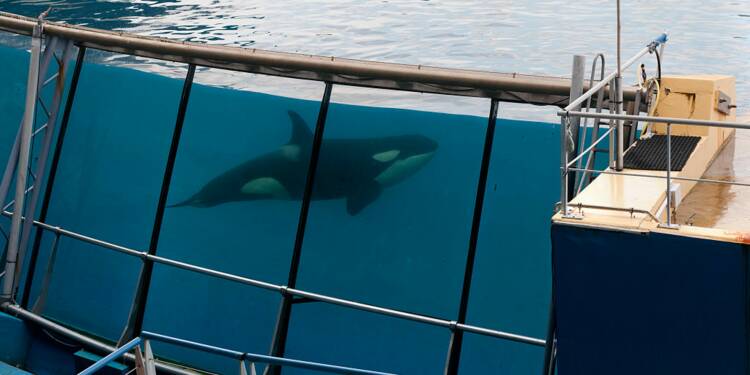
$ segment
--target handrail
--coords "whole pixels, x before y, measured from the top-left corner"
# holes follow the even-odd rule
[[[162,264],[235,282],[281,293],[306,298],[313,300],[378,314],[451,329],[455,329],[486,336],[538,346],[545,346],[545,340],[466,324],[460,324],[449,320],[377,306],[287,287],[203,267],[151,254],[145,251],[141,251],[97,239],[64,229],[60,227],[34,220],[34,225],[45,230],[67,237],[132,256]],[[3,211],[1,215],[10,216],[13,212]]]
[[[572,160],[566,164],[570,167],[575,164],[587,154],[591,151],[612,132],[616,128],[612,127],[599,137],[586,149],[580,153]],[[569,170],[573,170],[572,168]]]
[[[241,361],[248,360],[254,363],[263,363],[332,373],[358,375],[394,375],[389,373],[335,365],[277,357],[231,350],[215,346],[146,331],[143,331],[140,337],[135,338],[94,363],[82,371],[77,375],[92,375],[114,361],[118,359],[145,341],[148,353],[149,348],[148,340],[154,340],[169,344],[188,348]]]
[[[636,214],[643,214],[648,216],[655,221],[660,223],[660,221],[654,214],[647,210],[632,208],[617,207],[600,205],[595,205],[580,203],[573,205],[580,210],[584,208],[590,209],[609,210],[614,211],[631,213],[631,215]]]
[[[603,79],[579,97],[571,102],[560,112],[567,113],[572,111],[576,111],[583,102],[589,100],[593,95],[601,90],[612,81],[614,81],[614,90],[610,90],[610,97],[616,99],[612,102],[611,110],[614,110],[618,115],[622,112],[624,95],[622,81],[622,72],[636,62],[647,53],[652,53],[660,44],[664,45],[669,37],[664,33],[656,38],[624,64],[620,63],[620,44],[619,1],[618,3],[618,13],[617,54],[617,68]],[[623,168],[624,141],[623,132],[623,122],[616,119],[615,126],[617,130],[615,134],[616,140],[610,137],[610,160],[614,160],[615,169],[619,171]],[[570,118],[567,114],[560,115],[563,120],[561,123],[561,134],[567,132],[570,125]],[[561,147],[566,154],[561,156],[563,165],[567,168],[567,151],[564,143],[566,138],[561,135],[563,139]],[[568,187],[561,189],[561,199],[564,201],[567,199]],[[567,169],[565,169],[563,175],[564,182],[567,184]],[[563,202],[563,208],[565,209],[566,202]],[[614,153],[612,149],[617,150]]]
[[[145,339],[150,339],[166,343],[185,347],[234,359],[284,366],[343,374],[378,375],[393,375],[388,373],[334,365],[271,356],[237,351],[232,350],[173,337],[145,331],[143,331],[141,336]]]
[[[106,366],[113,361],[119,358],[132,349],[141,343],[141,338],[137,337],[135,338],[119,348],[108,355],[102,358],[87,368],[82,371],[77,374],[79,375],[92,375],[98,371]]]
[[[103,352],[114,352],[116,348],[106,343],[80,333],[25,309],[16,304],[4,303],[0,305],[0,310],[4,311],[12,315],[23,318],[26,321],[31,322],[65,337],[76,341],[87,347]],[[197,372],[188,370],[188,369],[159,361],[155,361],[155,368],[168,374],[183,375],[198,375]],[[124,357],[131,361],[135,360],[135,356],[131,353],[126,353]]]
[[[564,111],[571,111],[578,106],[591,97],[615,78],[620,73],[631,66],[643,56],[648,53],[661,44],[665,44],[668,38],[666,33],[663,33],[655,39],[633,57],[622,65],[619,71],[616,69],[582,95],[565,107]]]
[[[741,129],[750,129],[750,124],[746,123],[726,121],[704,120],[669,117],[644,116],[628,115],[622,115],[603,113],[582,112],[572,111],[559,111],[558,116],[574,116],[588,118],[593,118],[642,121],[646,122],[685,125],[689,125],[709,127],[715,127]]]
[[[591,172],[589,173],[601,174],[620,175],[624,176],[639,177],[649,178],[666,179],[666,176],[653,175],[633,173],[604,170],[599,170],[579,168],[571,168],[568,170],[574,171]],[[729,185],[750,187],[750,183],[746,183],[737,181],[729,181],[710,179],[693,178],[683,177],[676,177],[672,176],[671,179],[673,180],[708,183]]]
[[[637,121],[666,124],[667,132],[667,163],[666,176],[642,174],[608,170],[596,170],[588,168],[577,168],[572,166],[576,160],[591,152],[602,139],[601,138],[570,162],[563,158],[561,167],[561,211],[564,217],[569,217],[566,192],[567,180],[567,175],[569,171],[638,177],[663,179],[667,180],[666,203],[668,210],[672,205],[672,198],[669,192],[672,180],[685,181],[700,183],[708,183],[750,187],[750,183],[699,178],[677,177],[672,176],[671,163],[671,128],[673,124],[695,126],[750,130],[750,124],[740,122],[707,120],[667,117],[614,114],[608,113],[596,113],[576,111],[568,111],[562,110],[557,113],[563,120],[561,124],[565,124],[565,119],[575,117],[601,119]],[[678,226],[672,222],[671,214],[667,213],[666,224],[662,224],[654,215],[648,212],[650,216],[662,226],[668,228],[677,228]],[[564,140],[560,148],[565,149]],[[609,129],[608,134],[613,130]],[[583,206],[579,202],[578,206]]]
[[[236,47],[210,45],[173,40],[124,32],[116,32],[60,23],[44,21],[44,31],[46,35],[60,37],[74,41],[79,45],[114,52],[169,61],[277,76],[330,82],[336,84],[453,95],[495,98],[511,101],[504,93],[511,92],[552,95],[562,97],[568,97],[570,80],[565,78],[459,69],[440,68],[427,66],[377,62],[334,57],[280,52]],[[0,29],[19,34],[30,35],[36,19],[0,11]],[[625,100],[631,100],[635,97],[637,88],[627,88],[625,92]],[[535,102],[529,97],[533,104],[554,104],[550,102]]]

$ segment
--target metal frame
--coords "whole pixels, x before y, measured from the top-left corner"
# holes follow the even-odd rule
[[[63,95],[68,63],[73,46],[71,42],[55,37],[44,38],[44,13],[36,20],[32,35],[32,44],[27,85],[24,115],[9,156],[0,187],[0,201],[5,201],[14,171],[16,175],[15,197],[6,207],[14,206],[14,212],[18,213],[17,217],[12,218],[3,282],[0,292],[0,303],[15,298],[20,279],[20,275],[32,227],[28,223],[21,222],[24,211],[35,213],[51,144],[55,134],[58,112]],[[40,149],[37,150],[35,171],[32,171],[33,150],[32,141],[39,134],[43,135]],[[52,99],[46,104],[41,91],[52,82],[56,85]],[[38,107],[46,117],[46,122],[35,129]],[[47,74],[50,69],[52,60],[56,65],[57,71],[47,79]],[[62,51],[58,57],[58,46]],[[30,176],[31,184],[27,184]]]
[[[666,222],[662,222],[659,218],[650,211],[631,208],[594,205],[580,203],[575,205],[580,215],[583,208],[624,212],[628,212],[632,215],[637,214],[645,215],[658,224],[661,228],[676,229],[680,226],[672,221],[672,201],[671,192],[672,180],[731,185],[750,187],[750,183],[697,178],[673,177],[671,169],[671,126],[674,124],[750,130],[750,124],[736,122],[688,119],[683,118],[630,115],[615,113],[596,113],[576,111],[566,109],[558,112],[563,126],[561,130],[561,179],[560,184],[561,192],[560,214],[565,218],[575,218],[579,217],[568,206],[568,177],[570,171],[597,174],[607,174],[638,177],[664,179],[666,183],[665,195],[666,205]],[[635,173],[623,172],[612,166],[607,170],[593,170],[588,164],[583,168],[574,166],[587,154],[593,155],[596,151],[596,147],[608,135],[612,144],[612,131],[621,136],[622,126],[611,127],[607,132],[597,139],[585,150],[572,160],[568,161],[566,132],[565,128],[570,122],[570,118],[591,118],[597,121],[604,119],[613,120],[620,124],[624,121],[629,121],[633,124],[631,128],[631,134],[636,131],[635,127],[638,122],[649,123],[661,123],[666,124],[667,138],[667,165],[666,176],[650,175]],[[556,348],[556,324],[554,300],[554,283],[552,297],[545,355],[543,375],[554,375]],[[666,34],[650,44],[648,48],[655,50],[658,41],[663,47]],[[616,149],[618,159],[622,159],[623,149],[620,147]],[[595,92],[591,91],[575,101],[591,95]],[[616,151],[610,146],[610,159]],[[636,59],[631,59],[626,65],[631,65]],[[637,107],[633,112],[638,113]],[[644,55],[642,50],[639,56]]]
[[[132,350],[135,352],[135,359],[136,373],[147,375],[157,375],[154,356],[151,347],[150,341],[156,341],[216,355],[239,361],[239,371],[241,375],[247,375],[247,362],[250,361],[251,374],[256,374],[255,363],[263,363],[276,366],[286,366],[290,367],[330,373],[358,375],[394,375],[388,373],[341,366],[314,362],[290,359],[232,350],[151,332],[143,331],[140,337],[136,337],[82,371],[77,375],[91,375]],[[141,343],[145,349],[141,353]]]
[[[297,301],[316,301],[445,328],[452,332],[445,369],[446,374],[456,374],[459,364],[463,338],[465,332],[537,346],[545,346],[545,340],[466,324],[469,297],[499,101],[520,101],[538,104],[561,104],[560,96],[567,100],[571,85],[568,80],[562,79],[390,64],[192,44],[53,23],[0,13],[0,28],[22,34],[38,26],[34,42],[40,44],[43,36],[65,42],[67,49],[73,42],[79,46],[78,56],[56,144],[39,220],[32,220],[34,211],[28,211],[28,220],[24,217],[23,198],[27,192],[23,183],[16,190],[17,209],[1,214],[13,217],[15,242],[21,233],[29,233],[34,224],[37,228],[31,254],[31,266],[20,306],[12,304],[14,291],[8,295],[8,302],[2,304],[2,309],[57,331],[102,351],[116,351],[112,347],[60,326],[26,310],[43,231],[55,233],[54,247],[61,236],[140,258],[143,263],[128,322],[119,343],[125,345],[144,335],[142,326],[154,262],[280,293],[282,300],[270,357],[283,357],[293,304]],[[450,320],[367,304],[295,289],[314,182],[332,88],[335,84],[435,93],[459,96],[477,96],[491,98],[491,103],[479,178],[457,320]],[[317,121],[287,285],[277,285],[182,262],[156,255],[161,225],[196,65],[302,79],[323,81],[326,85]],[[87,47],[189,64],[166,164],[149,247],[146,251],[140,251],[86,236],[45,223],[61,154]],[[22,153],[29,148],[24,139],[31,133],[25,120],[19,133],[20,148],[19,177],[26,169]],[[32,69],[29,78],[29,97],[41,76],[38,71]],[[271,365],[268,372],[279,373],[280,367]],[[27,101],[27,113],[33,113],[33,103]],[[608,82],[600,82],[593,87],[604,88]],[[182,373],[162,365],[168,372]],[[11,176],[13,171],[7,167],[6,175]],[[51,139],[42,151],[47,153]],[[635,96],[635,89],[625,94]],[[64,79],[64,71],[57,78]],[[39,300],[44,299],[44,289]]]
[[[547,77],[514,73],[498,73],[468,70],[439,68],[420,65],[397,64],[329,57],[207,45],[137,35],[128,33],[107,31],[60,23],[46,22],[45,33],[73,41],[78,45],[113,52],[210,67],[292,78],[330,82],[334,84],[451,95],[493,98],[501,101],[560,106],[567,104],[571,80],[557,77]],[[34,19],[0,11],[0,29],[29,36],[35,23]],[[637,92],[636,88],[624,89],[625,100],[632,101]]]
[[[46,186],[39,217],[39,221],[45,221],[47,217],[51,197],[56,178],[63,145],[70,118],[70,114],[72,109],[85,56],[86,51],[86,47],[79,47],[74,69],[59,130],[57,137]],[[21,306],[25,308],[28,307],[30,292],[34,277],[39,250],[42,238],[42,230],[38,228],[37,229],[31,251],[28,270],[25,287],[22,295]]]
[[[487,179],[491,157],[498,111],[498,100],[491,100],[489,113],[481,162],[471,229],[463,281],[456,324],[462,324],[466,322],[472,281],[475,262],[477,245],[486,189]],[[463,340],[463,330],[452,330],[450,344],[444,372],[447,375],[457,374],[458,372]]]
[[[323,138],[326,120],[332,92],[332,83],[326,82],[314,132],[305,184],[296,234],[290,265],[287,284],[284,288],[295,288],[301,259],[301,252],[304,240],[311,201]],[[282,292],[282,299],[270,351],[272,356],[284,356],[292,307],[295,301],[293,295]],[[280,374],[280,368],[271,365],[267,371],[271,374]]]
[[[0,309],[8,313],[23,319],[27,322],[32,323],[57,334],[62,335],[69,339],[74,340],[84,346],[103,353],[110,353],[118,349],[117,348],[63,326],[55,322],[49,320],[37,314],[31,312],[17,305],[8,303],[0,304]],[[183,375],[199,375],[199,373],[192,371],[156,360],[155,363],[155,368],[170,374]],[[124,357],[130,361],[135,360],[134,354],[126,353]]]
[[[574,123],[581,118],[608,119],[614,121],[615,137],[611,136],[613,122],[610,123],[610,167],[618,171],[622,171],[624,148],[623,127],[622,120],[642,120],[642,116],[630,116],[621,114],[624,97],[621,77],[621,73],[647,54],[655,52],[657,47],[664,46],[668,39],[667,34],[661,34],[624,64],[620,62],[618,37],[618,57],[617,68],[579,97],[571,101],[569,105],[557,113],[561,120],[560,140],[561,156],[560,208],[564,217],[575,217],[568,210],[568,202],[573,196],[569,185],[571,166],[569,149],[576,146],[574,142],[570,147],[568,138]],[[579,106],[586,101],[590,100],[594,95],[606,89],[609,84],[609,96],[618,98],[614,101],[610,101],[610,114],[583,112],[578,110]],[[594,147],[589,147],[588,151],[595,150]],[[603,137],[592,145],[595,146]],[[573,160],[578,162],[578,157]]]
[[[43,230],[110,250],[153,262],[238,283],[280,293],[282,296],[287,294],[293,296],[367,312],[403,319],[430,325],[492,337],[543,347],[546,342],[541,339],[460,323],[444,319],[367,304],[288,287],[215,270],[151,254],[147,251],[141,251],[101,240],[35,220],[34,225]],[[12,217],[12,212],[4,211],[0,214],[7,217]]]
[[[680,227],[673,222],[670,211],[672,206],[670,189],[672,180],[678,180],[705,183],[721,184],[750,187],[750,183],[697,178],[673,177],[671,172],[671,128],[672,124],[740,129],[750,129],[750,124],[735,122],[687,119],[679,118],[627,115],[615,114],[561,111],[557,114],[564,118],[575,116],[586,118],[636,121],[666,124],[667,134],[667,176],[649,175],[606,170],[601,171],[584,168],[572,167],[576,160],[563,164],[560,171],[578,171],[599,174],[610,174],[639,177],[665,179],[667,184],[666,189],[666,202],[668,211],[666,217],[666,223],[659,223],[662,227],[674,229]],[[562,207],[563,215],[569,215],[567,202],[563,202]],[[602,140],[604,135],[587,149],[584,153],[589,152]],[[596,207],[602,209],[623,210],[631,210],[631,209],[611,207]]]
[[[16,271],[18,262],[21,230],[21,220],[25,205],[27,180],[30,157],[32,135],[38,97],[39,68],[42,49],[42,27],[41,20],[33,28],[31,54],[27,84],[24,116],[17,136],[18,144],[18,155],[15,167],[17,171],[15,178],[16,182],[14,202],[14,212],[12,216],[10,232],[6,254],[4,278],[0,295],[0,302],[10,300],[14,293],[16,278]],[[0,198],[5,201],[5,192]]]
[[[184,123],[196,67],[190,63],[184,82],[175,125],[166,164],[152,231],[149,248],[149,253],[155,256],[157,249],[166,205],[178,149]],[[143,323],[153,269],[153,262],[144,259],[127,324],[120,338],[120,344],[140,335]]]

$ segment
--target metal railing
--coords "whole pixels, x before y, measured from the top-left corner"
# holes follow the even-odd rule
[[[666,223],[662,223],[659,218],[660,214],[632,207],[616,207],[588,204],[581,202],[575,205],[581,213],[583,208],[615,211],[643,215],[667,228],[675,228],[679,227],[672,221],[672,180],[745,186],[750,186],[750,183],[672,176],[671,125],[675,124],[699,126],[709,126],[738,129],[750,129],[750,125],[736,122],[700,120],[647,116],[640,116],[640,96],[649,94],[639,92],[634,102],[633,115],[622,114],[622,101],[623,95],[622,72],[648,53],[655,53],[659,67],[659,78],[661,77],[660,56],[667,41],[667,34],[662,34],[622,65],[619,62],[619,35],[618,39],[618,67],[579,97],[574,99],[571,92],[570,104],[556,114],[561,118],[560,139],[560,212],[563,218],[578,218],[568,203],[585,185],[585,180],[588,174],[607,174],[648,178],[660,178],[666,180]],[[623,121],[630,121],[630,130],[629,141],[633,142],[638,123],[666,124],[667,147],[666,152],[667,161],[666,176],[624,172],[624,153],[625,149]],[[553,375],[555,371],[557,341],[554,289],[553,285],[545,353],[543,375]],[[583,148],[586,132],[580,144],[574,139],[572,126],[578,126],[580,119],[594,119],[595,125],[590,146],[575,155],[576,147]],[[609,138],[609,166],[604,170],[594,170],[593,157],[598,150],[597,145]],[[601,97],[609,84],[609,98],[616,98],[614,102],[610,100],[609,113],[602,113],[597,105],[596,112],[589,112],[591,98],[596,94]],[[600,120],[609,120],[609,129],[600,136],[596,133]],[[582,173],[577,189],[575,189],[575,178],[571,180],[571,174]],[[580,111],[583,102],[587,102],[586,111]],[[584,157],[588,155],[586,164],[582,165]],[[592,80],[595,73],[592,68]]]
[[[659,46],[663,46],[667,39],[667,34],[663,34],[625,63],[619,72],[617,71],[611,73],[579,98],[572,100],[570,105],[557,113],[561,120],[561,152],[560,211],[564,217],[575,217],[568,203],[573,194],[569,189],[569,180],[571,172],[579,172],[597,174],[607,174],[649,178],[666,179],[666,223],[662,223],[652,212],[646,213],[663,227],[674,228],[678,226],[673,222],[671,211],[673,206],[671,190],[673,180],[743,186],[750,186],[750,183],[699,178],[677,177],[672,176],[671,128],[673,124],[738,129],[750,129],[750,124],[735,122],[688,119],[682,118],[629,115],[620,113],[622,108],[613,110],[612,105],[609,113],[595,113],[576,110],[579,105],[601,90],[635,62],[646,54],[654,51]],[[623,132],[623,121],[631,121],[634,125],[639,122],[666,125],[666,136],[667,144],[666,155],[667,161],[666,176],[622,172],[624,151]],[[572,119],[614,120],[614,125],[571,160],[568,160],[571,144],[569,137]],[[597,145],[606,138],[610,139],[610,160],[614,160],[606,170],[596,170],[589,166],[583,168],[576,166],[585,156],[595,152]],[[592,206],[582,203],[577,207],[585,207],[645,214],[646,212],[632,208],[618,207]],[[621,90],[621,84],[615,82],[614,89]],[[631,128],[631,135],[636,130]]]
[[[393,309],[375,306],[345,299],[337,298],[266,282],[242,276],[215,270],[172,259],[151,254],[147,251],[141,251],[104,241],[42,222],[34,221],[34,225],[46,231],[73,239],[99,247],[153,262],[213,277],[279,293],[283,296],[293,296],[378,314],[450,329],[456,330],[528,344],[541,347],[545,345],[544,340],[480,327],[449,320]],[[2,216],[12,217],[13,212],[3,211]]]
[[[34,55],[41,53],[41,43],[55,39],[78,46],[78,54],[60,125],[38,220],[25,220],[37,210],[30,210],[31,204],[22,204],[23,189],[16,191],[16,205],[12,212],[2,210],[2,214],[14,218],[13,232],[22,249],[28,239],[29,231],[20,229],[34,225],[37,229],[31,249],[29,268],[20,305],[14,304],[18,275],[5,276],[4,286],[11,290],[0,303],[4,310],[18,315],[106,352],[114,352],[115,348],[49,321],[28,309],[31,286],[44,231],[136,257],[142,260],[142,267],[127,324],[120,340],[121,347],[144,335],[142,327],[154,263],[158,263],[279,293],[282,301],[269,357],[283,358],[291,309],[296,300],[315,301],[445,328],[452,332],[444,372],[452,375],[458,372],[463,333],[472,333],[541,347],[545,345],[545,340],[467,324],[466,319],[475,255],[499,101],[506,100],[514,89],[531,94],[563,95],[570,88],[567,80],[540,78],[527,79],[523,76],[368,62],[192,44],[53,23],[0,13],[0,28],[18,33],[31,33],[35,44]],[[334,84],[485,97],[491,99],[477,189],[457,318],[453,320],[413,313],[300,290],[295,286],[313,186],[332,88]],[[314,133],[312,149],[287,285],[279,285],[182,262],[157,255],[159,235],[186,112],[196,66],[204,66],[321,81],[326,84]],[[142,251],[115,244],[47,224],[46,219],[64,141],[87,48],[92,48],[189,64],[178,109],[148,250]],[[28,159],[30,151],[26,144],[16,143],[10,157],[20,155]],[[32,58],[29,80],[38,79],[40,75]],[[45,280],[36,302],[46,299],[47,285]],[[183,374],[179,368],[156,364],[166,371]],[[270,363],[268,372],[275,375],[279,370],[278,363]],[[43,173],[39,173],[32,187],[42,186]],[[53,148],[49,141],[40,152],[47,153]],[[38,94],[31,83],[28,96],[34,97]],[[9,162],[6,173],[12,173],[15,162]],[[46,131],[55,132],[52,122]],[[27,105],[27,114],[34,113]]]
[[[238,361],[240,375],[256,375],[256,363],[288,367],[340,374],[355,375],[394,375],[389,373],[374,371],[342,366],[318,363],[293,359],[276,357],[232,350],[165,335],[144,331],[141,335],[128,342],[82,371],[77,375],[92,375],[126,354],[129,350],[134,352],[135,361],[135,370],[137,375],[157,375],[155,361],[151,341],[155,341],[212,354]]]
[[[54,22],[45,22],[45,34],[73,41],[79,46],[119,53],[187,64],[291,78],[329,82],[336,84],[406,91],[462,96],[493,98],[503,101],[559,106],[567,103],[570,80],[565,78],[513,73],[503,73],[357,60],[327,56],[277,52],[253,48],[241,48],[193,43],[122,32],[116,32]],[[31,35],[36,19],[9,13],[0,12],[0,29],[18,34]],[[632,100],[638,90],[628,88],[624,90],[625,100]]]

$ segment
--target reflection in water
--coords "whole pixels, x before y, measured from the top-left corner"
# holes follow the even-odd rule
[[[685,198],[677,211],[677,217],[678,223],[706,227],[743,231],[750,229],[750,187],[721,184],[699,183],[694,188]],[[702,178],[727,181],[750,182],[750,156],[747,152],[750,148],[750,131],[737,130],[734,139],[730,140],[710,166]]]
[[[591,59],[598,51],[607,54],[609,71],[615,50],[615,29],[612,24],[615,10],[614,1],[506,0],[375,1],[339,0],[273,1],[267,0],[152,0],[146,1],[94,0],[2,0],[0,10],[34,17],[51,5],[55,7],[49,19],[101,28],[188,41],[390,62],[533,74],[569,76],[572,54],[585,54]],[[737,76],[738,103],[741,109],[750,105],[750,70],[745,69],[750,53],[750,18],[744,16],[748,0],[663,0],[635,2],[623,8],[623,57],[629,57],[662,31],[669,30],[671,42],[667,46],[663,66],[665,74],[727,74]],[[435,96],[416,100],[386,92],[377,93],[370,91],[349,99],[359,104],[404,108],[413,107],[441,112],[484,114],[485,109],[461,98]],[[276,94],[295,97],[299,91],[309,92],[302,86],[273,87],[273,81],[214,74],[206,83],[254,90],[269,85]],[[503,117],[559,121],[551,108],[507,104],[502,107]],[[179,76],[174,69],[138,59],[120,57],[109,63],[132,65],[140,69]],[[633,85],[638,80],[633,69],[626,72],[625,81]],[[654,58],[643,60],[650,72],[656,69]],[[586,25],[582,27],[567,27],[563,25]]]
[[[393,185],[414,174],[432,159],[437,148],[436,142],[419,134],[376,138],[327,140],[323,142],[312,199],[347,199],[347,212],[354,216],[379,197],[384,187]],[[276,150],[245,162],[212,179],[198,192],[186,200],[171,206],[211,207],[228,202],[271,199],[284,200],[301,200],[304,192],[306,172],[309,164],[313,135],[301,116],[295,112],[288,111],[292,124],[292,135],[288,142]]]

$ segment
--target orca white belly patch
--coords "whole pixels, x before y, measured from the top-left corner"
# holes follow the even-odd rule
[[[374,160],[385,163],[394,160],[400,154],[400,150],[390,150],[388,151],[387,151],[375,154],[372,157]]]
[[[282,183],[271,177],[263,177],[255,179],[248,182],[241,187],[241,192],[250,195],[254,195],[271,196],[278,199],[285,199],[289,198],[289,193]]]
[[[389,186],[394,184],[413,174],[430,160],[434,154],[433,152],[414,155],[402,160],[397,160],[375,178],[377,182],[384,186]]]

